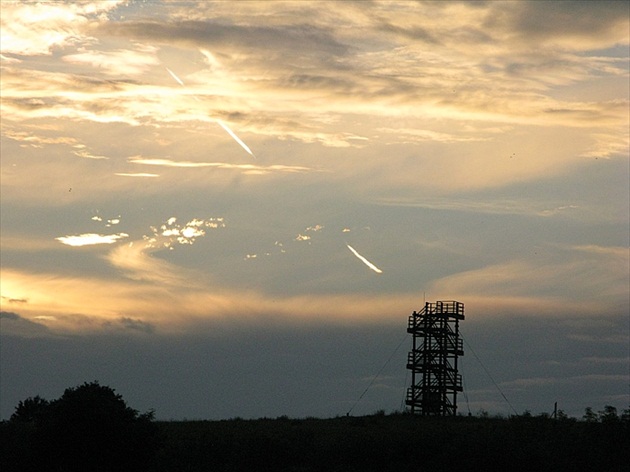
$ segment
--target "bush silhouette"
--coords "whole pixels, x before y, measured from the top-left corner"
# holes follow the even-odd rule
[[[109,387],[93,382],[67,389],[58,400],[48,402],[38,397],[28,399],[19,403],[10,421],[18,434],[27,439],[27,446],[14,465],[22,464],[14,470],[42,470],[43,465],[48,470],[79,471],[126,471],[147,470],[159,444],[156,426],[152,423],[153,411],[141,414],[127,406],[122,397]]]

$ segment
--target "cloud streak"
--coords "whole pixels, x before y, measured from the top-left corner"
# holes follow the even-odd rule
[[[235,141],[247,152],[253,157],[255,157],[252,151],[224,122],[220,120],[215,120]],[[183,87],[185,86],[184,82],[172,71],[167,68],[166,69],[173,78],[175,80]]]
[[[277,164],[266,166],[247,164],[235,164],[220,162],[204,162],[176,161],[168,159],[156,158],[146,158],[138,156],[129,157],[128,161],[133,164],[156,166],[186,168],[214,168],[228,170],[240,170],[249,173],[255,173],[264,174],[273,172],[290,173],[299,173],[313,171],[310,168],[301,166],[292,166]]]

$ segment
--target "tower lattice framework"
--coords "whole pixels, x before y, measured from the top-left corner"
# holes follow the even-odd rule
[[[463,342],[459,335],[459,321],[464,319],[464,304],[456,301],[438,301],[433,303],[426,302],[422,310],[413,312],[409,318],[407,332],[413,335],[413,346],[408,355],[407,369],[411,370],[412,382],[407,391],[406,403],[411,412],[427,416],[455,416],[457,411],[457,393],[462,391],[462,377],[458,373],[458,357],[463,355]]]

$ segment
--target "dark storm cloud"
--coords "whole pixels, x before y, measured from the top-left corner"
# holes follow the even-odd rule
[[[0,314],[0,319],[17,320],[21,319],[19,318],[21,317],[17,314],[12,312],[1,311]]]
[[[248,50],[273,51],[274,55],[288,54],[309,56],[323,53],[334,56],[344,56],[348,51],[348,47],[338,41],[327,31],[307,24],[272,27],[241,25],[229,25],[208,21],[187,21],[168,23],[138,21],[103,25],[101,30],[110,34],[160,43],[183,43],[199,47],[214,48],[235,48]]]
[[[117,324],[121,326],[127,330],[137,331],[151,334],[155,331],[155,327],[153,324],[145,322],[144,321],[127,317],[123,317],[119,319]]]
[[[0,333],[3,335],[13,335],[23,337],[30,337],[51,336],[53,335],[47,327],[41,324],[29,320],[14,312],[0,311]]]

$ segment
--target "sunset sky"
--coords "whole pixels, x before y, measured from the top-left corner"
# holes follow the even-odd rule
[[[463,376],[466,396],[459,396],[459,412],[504,414],[551,411],[555,402],[570,415],[581,416],[586,406],[628,408],[630,400],[629,115],[629,3],[625,1],[332,2],[322,1],[120,1],[16,2],[1,0],[1,301],[0,414],[8,419],[18,401],[34,395],[57,399],[65,388],[95,379],[114,388],[137,410],[155,409],[159,419],[345,415],[400,409],[406,385],[407,317],[427,301],[456,300],[465,303]]]

